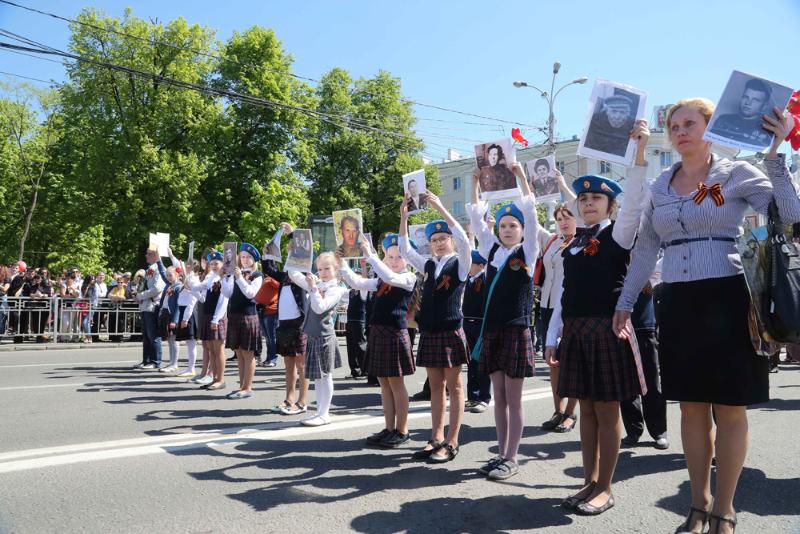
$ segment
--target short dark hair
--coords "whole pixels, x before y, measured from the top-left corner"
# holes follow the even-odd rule
[[[744,89],[748,91],[748,89],[761,92],[765,94],[767,98],[770,98],[772,94],[772,89],[767,83],[760,79],[753,78],[747,81]]]
[[[486,151],[487,159],[489,152],[493,149],[497,149],[498,153],[498,165],[500,161],[505,159],[504,153],[502,148],[500,145],[496,144],[492,144],[487,147]]]
[[[534,164],[534,170],[535,170],[540,166],[544,166],[547,168],[548,172],[551,170],[549,162],[546,158],[541,158],[537,160],[536,160]]]

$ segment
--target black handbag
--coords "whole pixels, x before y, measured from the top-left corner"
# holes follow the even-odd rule
[[[762,307],[761,316],[768,335],[774,341],[785,343],[800,343],[800,244],[786,240],[774,198],[768,207],[767,239],[765,245],[765,286],[761,303]]]

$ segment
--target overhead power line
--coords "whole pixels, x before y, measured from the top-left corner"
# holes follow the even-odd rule
[[[179,51],[188,52],[211,59],[228,62],[249,68],[260,69],[301,80],[317,84],[322,83],[318,79],[278,70],[270,69],[261,65],[254,65],[223,57],[200,50],[187,47],[183,47],[170,43],[142,37],[134,35],[114,29],[63,16],[50,12],[30,7],[7,0],[0,0],[1,3],[31,12],[66,22],[92,28],[100,31],[130,38],[153,45],[165,46]],[[406,98],[401,98],[402,102],[417,106],[460,115],[488,120],[503,124],[539,129],[539,126],[482,115],[436,105],[424,103]]]

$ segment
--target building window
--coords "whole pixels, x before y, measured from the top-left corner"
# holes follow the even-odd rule
[[[600,160],[600,174],[607,174],[611,172],[611,165],[609,162]]]
[[[452,183],[453,190],[456,191],[461,189],[461,183],[462,185],[461,177],[454,177]]]
[[[670,152],[661,152],[660,155],[660,165],[662,168],[671,166],[673,162],[672,161],[672,153]]]
[[[557,161],[556,164],[558,169],[562,174],[565,173],[565,162],[563,161]]]
[[[453,202],[452,210],[452,214],[454,217],[458,217],[462,215],[464,211],[464,208],[463,201],[461,201],[457,200]]]

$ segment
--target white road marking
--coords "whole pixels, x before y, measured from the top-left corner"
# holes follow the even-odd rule
[[[13,391],[37,389],[59,388],[68,387],[82,387],[106,389],[117,387],[118,381],[109,381],[106,382],[67,383],[69,384],[59,383],[40,385],[11,386],[5,387],[0,387],[0,392],[7,391]],[[148,377],[140,377],[132,378],[131,381],[152,382],[166,382],[179,384],[186,383],[188,379],[184,378],[179,378],[166,374],[162,376]]]
[[[90,365],[115,364],[126,363],[132,364],[133,363],[138,363],[142,360],[124,360],[120,361],[107,361],[85,362],[72,362],[66,363],[62,362],[54,363],[21,364],[5,365],[0,365],[0,369],[22,368],[37,367],[52,367],[67,366]]]
[[[383,421],[381,410],[375,409],[363,414],[348,416],[334,416],[332,424],[309,428],[301,426],[294,420],[231,428],[223,431],[196,432],[183,434],[89,443],[11,452],[0,454],[0,473],[6,473],[87,462],[169,453],[206,446],[223,447],[252,441],[285,439],[379,424]],[[551,397],[550,387],[531,389],[523,393],[522,402],[532,401]],[[430,417],[427,403],[412,403],[408,420]]]

